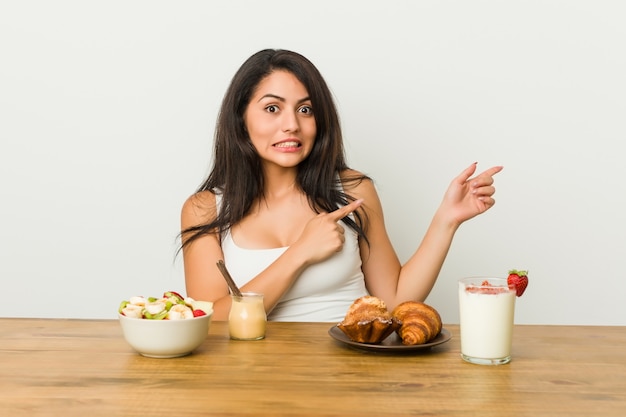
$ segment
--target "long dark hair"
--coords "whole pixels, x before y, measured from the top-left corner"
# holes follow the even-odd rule
[[[342,185],[355,184],[369,178],[363,175],[340,178],[339,173],[349,168],[346,161],[339,119],[332,95],[320,72],[307,58],[295,52],[284,50],[265,49],[256,53],[246,60],[235,74],[223,99],[217,122],[214,139],[214,154],[212,171],[196,192],[209,191],[221,194],[221,202],[217,217],[209,223],[188,228],[180,232],[183,239],[181,249],[203,235],[211,233],[222,233],[238,222],[247,214],[255,200],[264,196],[264,177],[260,158],[251,142],[244,123],[244,113],[259,83],[274,71],[283,70],[290,72],[303,84],[309,95],[313,108],[317,132],[313,147],[308,157],[298,165],[296,184],[307,196],[311,208],[316,212],[331,212],[355,199],[343,192]],[[368,242],[364,232],[365,223],[360,212],[354,212],[356,222],[348,216],[342,220]]]

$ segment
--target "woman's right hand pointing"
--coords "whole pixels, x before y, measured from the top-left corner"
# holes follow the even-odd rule
[[[330,213],[321,213],[308,221],[299,239],[292,245],[291,249],[296,250],[301,250],[305,255],[307,264],[311,264],[319,262],[342,250],[345,241],[344,228],[339,221],[354,211],[362,204],[363,200],[359,199]]]

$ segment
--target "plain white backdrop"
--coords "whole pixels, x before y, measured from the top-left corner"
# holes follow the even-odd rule
[[[440,311],[445,322],[458,323],[457,279],[470,275],[505,275],[509,268],[530,269],[530,287],[516,305],[516,323],[626,325],[626,280],[622,267],[626,248],[624,142],[626,138],[626,5],[620,1],[565,0],[509,1],[349,1],[319,0],[315,2],[197,1],[0,1],[0,278],[4,293],[0,317],[114,318],[120,301],[132,295],[158,295],[167,289],[185,292],[181,258],[175,258],[180,207],[208,173],[214,124],[220,101],[235,70],[251,54],[266,47],[296,50],[311,59],[325,76],[339,105],[350,165],[374,177],[385,208],[388,229],[401,260],[406,260],[417,246],[449,181],[475,160],[481,170],[500,163],[505,169],[497,176],[497,204],[490,212],[461,226],[435,288],[427,301]]]

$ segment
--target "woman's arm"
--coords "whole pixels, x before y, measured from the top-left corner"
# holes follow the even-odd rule
[[[385,227],[382,206],[372,182],[364,182],[354,190],[355,196],[364,199],[363,209],[367,212],[368,220],[367,235],[370,242],[369,248],[365,242],[360,242],[366,285],[370,293],[384,300],[390,309],[405,300],[424,300],[432,290],[448,252],[457,229],[465,221],[489,209],[495,202],[492,197],[495,191],[492,177],[503,168],[494,167],[471,179],[477,164],[473,164],[452,181],[420,244],[415,252],[405,264],[401,265],[390,241]]]
[[[207,234],[196,239],[182,248],[184,267],[184,271],[187,295],[195,299],[214,302],[214,313],[213,318],[217,320],[223,320],[227,317],[230,307],[230,298],[227,285],[224,279],[218,279],[219,270],[216,265],[217,261],[224,259],[218,236],[214,234]],[[191,196],[185,201],[181,213],[181,230],[207,223],[215,219],[217,213],[214,193],[204,191]],[[185,235],[182,241],[186,241]]]

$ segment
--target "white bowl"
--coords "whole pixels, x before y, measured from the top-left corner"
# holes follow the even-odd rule
[[[129,345],[141,355],[154,358],[171,358],[184,356],[189,354],[203,343],[207,337],[212,315],[212,311],[207,315],[188,319],[172,320],[155,320],[135,318],[130,318],[118,313],[121,328],[125,338]]]

